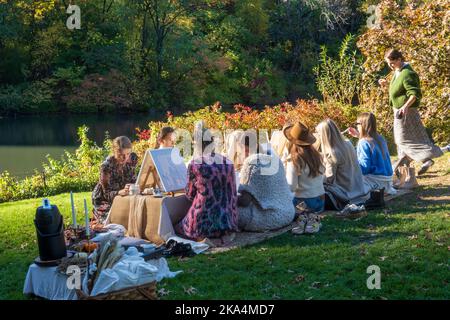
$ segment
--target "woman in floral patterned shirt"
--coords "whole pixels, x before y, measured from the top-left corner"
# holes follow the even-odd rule
[[[132,152],[132,144],[128,137],[122,136],[113,139],[113,155],[107,157],[105,161],[101,165],[99,182],[96,185],[92,194],[92,201],[94,208],[94,212],[95,220],[99,223],[103,223],[107,216],[115,196],[119,195],[124,196],[128,194],[130,184],[137,182],[135,170],[137,163],[137,155]]]

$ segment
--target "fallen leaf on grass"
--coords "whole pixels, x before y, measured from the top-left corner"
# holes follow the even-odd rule
[[[289,273],[294,273],[294,271],[289,269],[286,271]]]
[[[303,275],[298,275],[294,278],[294,282],[298,283],[303,281],[305,280],[305,276]]]
[[[281,298],[281,297],[275,294],[273,294],[272,297],[272,299],[276,300],[280,300]]]
[[[264,247],[261,248],[256,251],[260,252],[265,251],[268,249]]]
[[[318,289],[318,288],[322,287],[322,286],[321,282],[313,282],[310,288]]]
[[[418,239],[418,236],[416,235],[411,235],[413,236],[409,236],[408,239],[410,240],[414,240]]]
[[[186,288],[183,287],[185,293],[189,295],[192,295],[197,294],[198,290],[195,288],[191,286],[192,287]]]
[[[23,249],[25,249],[28,245],[28,243],[23,243],[25,244],[21,244],[20,248]]]
[[[388,257],[389,256],[381,256],[380,259],[381,261],[385,261]]]

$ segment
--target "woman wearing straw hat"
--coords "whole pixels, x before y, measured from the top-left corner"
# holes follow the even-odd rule
[[[304,202],[309,210],[316,212],[323,212],[325,203],[325,192],[323,184],[323,174],[325,169],[322,163],[321,154],[312,146],[316,139],[310,132],[306,126],[299,122],[292,125],[286,126],[282,131],[289,142],[288,147],[289,155],[287,159],[286,173],[286,177],[291,190],[294,194],[294,204],[296,207],[299,203]]]

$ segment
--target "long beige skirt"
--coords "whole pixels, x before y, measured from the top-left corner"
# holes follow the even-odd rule
[[[423,162],[429,159],[440,157],[443,153],[441,149],[433,143],[428,135],[424,126],[421,121],[420,114],[416,108],[413,107],[409,109],[407,114],[401,119],[397,119],[395,116],[399,110],[394,107],[394,137],[397,148],[399,159],[405,155],[417,162]]]

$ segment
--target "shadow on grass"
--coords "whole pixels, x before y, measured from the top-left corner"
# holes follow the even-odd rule
[[[322,222],[323,226],[319,233],[311,235],[294,235],[289,232],[253,245],[245,246],[242,248],[249,248],[253,246],[260,247],[278,247],[288,245],[299,245],[303,247],[314,246],[318,246],[334,244],[355,246],[361,244],[372,244],[376,241],[385,240],[392,240],[399,238],[410,236],[412,234],[398,231],[386,231],[380,232],[375,230],[379,228],[384,228],[401,223],[406,223],[414,221],[414,218],[397,217],[389,215],[388,217],[382,213],[369,213],[369,216],[356,221],[354,220],[343,220],[332,217],[326,217]]]
[[[385,229],[392,226],[409,224],[415,222],[416,218],[410,214],[431,215],[444,212],[442,206],[450,206],[450,201],[441,200],[421,200],[418,195],[413,193],[389,202],[388,206],[384,209],[373,210],[368,212],[368,216],[360,219],[354,220],[339,219],[332,216],[326,216],[322,221],[322,227],[319,233],[312,235],[303,235],[295,236],[289,232],[253,245],[245,246],[242,248],[249,248],[253,246],[262,247],[277,247],[286,245],[299,244],[302,246],[315,246],[328,245],[333,243],[346,244],[352,246],[356,246],[362,244],[373,244],[377,241],[392,240],[400,238],[404,238],[412,235],[412,233],[397,231],[384,231],[380,232],[376,229]],[[448,188],[434,188],[431,190],[422,188],[418,188],[420,197],[424,197],[437,194],[442,195],[444,190],[448,192]]]
[[[414,193],[408,194],[402,197],[394,199],[388,204],[391,209],[406,211],[420,211],[424,210],[429,211],[433,211],[433,208],[428,207],[436,206],[438,210],[442,210],[442,206],[450,206],[450,201],[446,199],[426,199],[424,198],[431,197],[450,196],[450,190],[449,186],[437,186],[429,187],[425,186],[421,186],[416,188]]]

